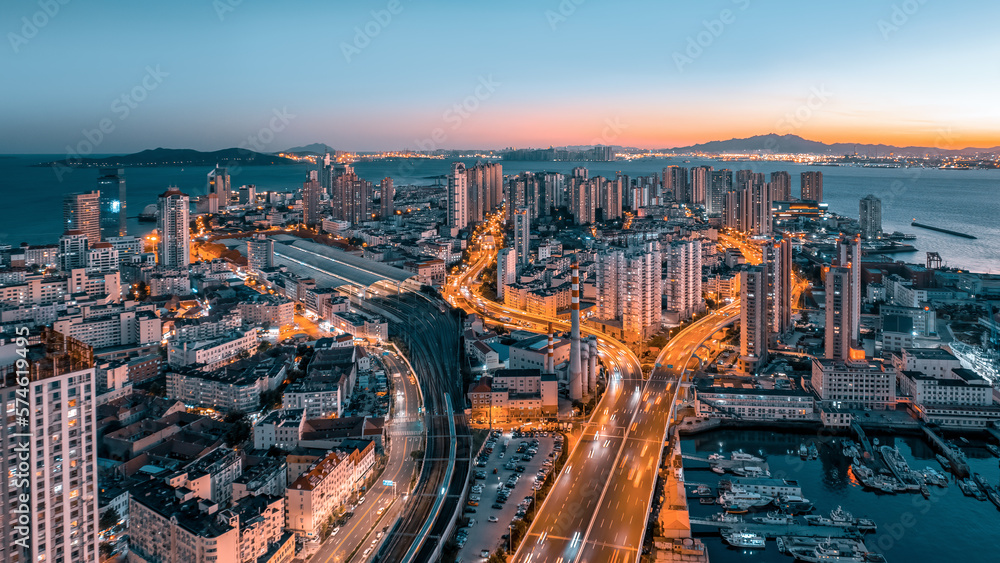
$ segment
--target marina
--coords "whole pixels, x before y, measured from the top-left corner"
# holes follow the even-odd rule
[[[966,482],[945,472],[935,460],[940,450],[920,432],[900,437],[876,430],[864,436],[868,448],[855,436],[810,438],[803,434],[774,432],[765,430],[714,430],[682,441],[688,490],[696,490],[700,485],[721,495],[729,485],[747,486],[747,477],[720,476],[708,470],[708,456],[716,453],[729,460],[729,452],[740,448],[766,460],[773,480],[794,483],[815,506],[813,512],[790,516],[774,504],[751,508],[747,512],[712,518],[724,510],[720,505],[699,504],[699,496],[687,498],[693,536],[706,543],[712,563],[736,563],[757,556],[762,561],[855,561],[936,561],[950,558],[947,537],[984,537],[983,549],[963,557],[966,563],[990,563],[1000,544],[991,533],[1000,522],[1000,511],[971,475]],[[968,436],[970,443],[961,442],[957,436],[946,435],[937,437],[957,460],[964,455],[972,474],[978,473],[1000,503],[1000,465],[985,444]],[[766,537],[765,548],[737,548],[723,540],[719,532],[736,529]],[[830,541],[850,549],[849,554],[816,556],[815,547]],[[877,482],[896,483],[904,490],[888,492],[864,485],[862,475]],[[900,472],[906,470],[915,488],[906,488],[889,467],[886,454]],[[809,460],[809,443],[818,447],[818,458]],[[806,443],[806,459],[798,455],[801,444]],[[971,494],[974,489],[982,500]]]

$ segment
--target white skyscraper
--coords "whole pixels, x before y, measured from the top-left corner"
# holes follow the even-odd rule
[[[514,247],[518,267],[522,268],[528,265],[530,256],[530,214],[528,209],[524,207],[520,207],[515,210],[514,217]]]
[[[451,229],[453,234],[467,227],[469,220],[467,179],[465,164],[455,161],[452,165],[452,171],[448,178],[448,185],[447,202],[448,206],[447,215],[447,226]]]
[[[597,274],[596,279],[598,302],[598,319],[620,321],[626,340],[633,342],[647,338],[660,329],[662,283],[661,276],[661,256],[658,242],[651,241],[638,248],[615,248],[600,253],[597,257]]]
[[[157,227],[159,235],[158,250],[158,260],[160,265],[177,268],[187,268],[190,264],[189,198],[176,187],[172,187],[160,195],[158,200],[159,214],[157,221]]]
[[[702,257],[701,240],[692,241],[677,241],[670,243],[666,249],[666,276],[663,282],[664,294],[667,298],[667,310],[677,317],[677,321],[689,319],[696,313],[704,309],[704,299],[702,295]]]
[[[0,529],[5,541],[0,543],[0,562],[97,563],[100,559],[98,552],[98,515],[96,421],[95,395],[97,390],[91,347],[44,328],[41,347],[28,347],[30,368],[0,366],[4,381],[0,391],[12,420],[0,427],[0,444],[5,452],[4,477],[0,490],[7,505],[0,512]],[[20,412],[23,404],[28,413],[15,424],[13,413]],[[18,370],[23,370],[25,385],[17,385]],[[23,532],[14,526],[28,526]],[[13,352],[2,357],[15,358]]]

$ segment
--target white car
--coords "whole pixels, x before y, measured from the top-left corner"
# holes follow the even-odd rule
[[[489,551],[484,549],[485,550],[481,550],[480,555],[480,556],[484,558],[488,558],[490,554]]]
[[[494,523],[498,522],[498,518],[495,516],[491,516],[488,518],[488,522],[493,523]]]

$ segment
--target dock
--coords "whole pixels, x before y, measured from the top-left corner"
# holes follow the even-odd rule
[[[726,459],[710,460],[706,457],[702,457],[688,454],[682,454],[682,458],[686,460],[703,462],[712,467],[718,467],[730,473],[735,473],[737,470],[744,471],[748,468],[756,468],[762,470],[765,474],[769,474],[769,464],[765,461],[758,462]]]
[[[734,528],[759,534],[769,539],[775,539],[782,536],[813,537],[820,538],[857,538],[861,536],[860,532],[855,528],[836,526],[816,526],[804,524],[781,525],[773,524],[764,524],[749,522],[726,523],[713,520],[690,518],[690,525],[718,528]]]

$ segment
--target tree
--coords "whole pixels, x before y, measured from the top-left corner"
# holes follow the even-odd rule
[[[107,559],[112,555],[114,551],[114,547],[108,542],[101,542],[99,546],[99,552],[102,558],[103,559]]]
[[[234,447],[247,441],[251,435],[251,427],[249,423],[246,419],[241,419],[230,426],[224,437],[227,446]]]
[[[110,508],[100,517],[99,524],[99,530],[105,530],[117,525],[120,520],[120,516],[115,508]]]

